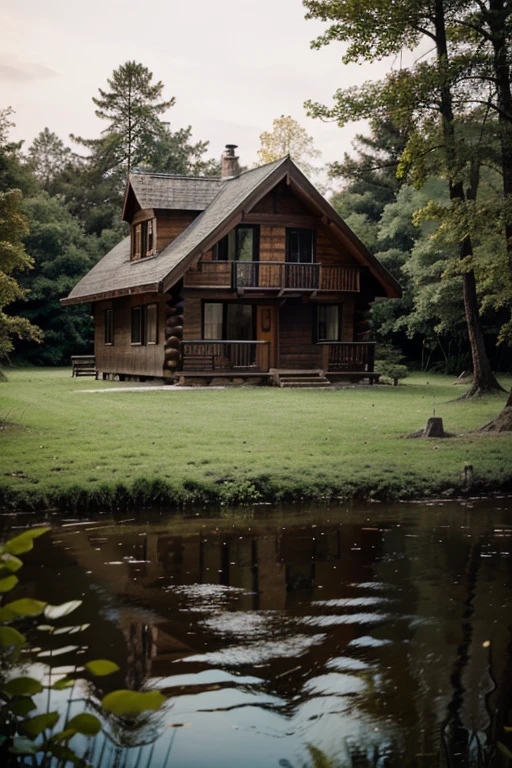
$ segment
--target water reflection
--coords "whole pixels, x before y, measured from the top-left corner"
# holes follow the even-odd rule
[[[59,692],[61,705],[82,712],[84,699],[96,703],[113,688],[159,688],[170,698],[166,713],[137,720],[110,719],[106,738],[99,736],[90,749],[96,763],[102,766],[237,766],[320,765],[321,755],[333,757],[340,765],[460,766],[478,763],[478,750],[511,723],[512,668],[508,651],[512,618],[510,608],[512,526],[510,502],[495,504],[421,506],[366,510],[316,509],[294,513],[257,509],[242,518],[235,512],[213,519],[148,519],[140,523],[117,524],[111,520],[59,527],[28,556],[20,596],[41,597],[55,604],[80,596],[85,602],[72,621],[92,625],[79,635],[53,634],[35,657],[50,664],[53,676],[93,658],[111,658],[122,670],[110,678],[94,678],[73,693],[72,704]]]

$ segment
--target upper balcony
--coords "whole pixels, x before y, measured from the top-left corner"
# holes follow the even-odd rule
[[[300,292],[315,293],[319,291],[332,292],[360,292],[360,267],[333,267],[315,263],[300,263],[265,261],[213,261],[203,260],[198,263],[197,269],[186,273],[183,286],[188,288],[232,290],[242,293],[254,291],[274,292],[279,295],[289,292]]]

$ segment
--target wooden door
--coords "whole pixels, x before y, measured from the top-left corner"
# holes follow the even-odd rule
[[[256,322],[257,326],[257,330],[256,337],[258,341],[265,341],[269,342],[268,348],[269,352],[268,363],[268,368],[275,368],[277,363],[277,310],[275,306],[271,305],[258,305]],[[260,364],[264,366],[265,360],[265,350],[258,350]]]

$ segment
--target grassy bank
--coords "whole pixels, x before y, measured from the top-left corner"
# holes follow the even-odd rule
[[[405,440],[404,436],[423,427],[435,408],[449,433],[469,433],[494,417],[504,404],[506,397],[489,397],[469,402],[448,402],[461,393],[461,388],[452,385],[453,377],[413,375],[401,387],[373,387],[327,391],[251,388],[215,390],[90,393],[82,390],[109,390],[122,384],[71,378],[69,369],[26,369],[8,371],[8,382],[0,384],[1,457],[0,462],[0,499],[4,508],[40,508],[56,506],[73,510],[125,504],[228,503],[334,497],[412,498],[461,490],[461,473],[465,463],[474,465],[475,492],[512,489],[512,436],[483,435],[436,440]],[[510,388],[510,378],[501,381]]]

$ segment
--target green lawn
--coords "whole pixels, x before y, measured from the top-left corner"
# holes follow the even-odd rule
[[[88,393],[85,389],[107,389],[134,385],[71,378],[69,369],[24,369],[8,371],[8,382],[0,384],[0,420],[1,426],[0,492],[5,506],[52,506],[83,508],[90,505],[122,503],[130,499],[137,503],[184,502],[209,503],[337,496],[411,498],[461,488],[461,472],[466,462],[474,465],[476,488],[480,491],[512,487],[512,436],[494,435],[459,437],[443,440],[404,440],[404,436],[423,427],[434,409],[450,433],[468,433],[490,420],[502,409],[506,395],[459,403],[449,401],[461,394],[461,388],[452,385],[453,378],[436,375],[413,375],[399,388],[382,386],[324,391],[249,387],[218,390]],[[509,389],[512,380],[502,377],[502,384]]]

